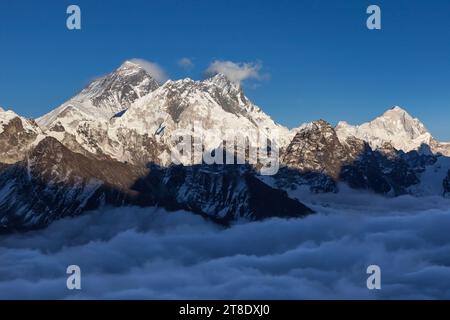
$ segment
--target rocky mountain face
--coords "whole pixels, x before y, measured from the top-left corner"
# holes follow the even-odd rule
[[[288,167],[293,168],[305,173],[310,172],[316,172],[325,174],[336,180],[339,179],[343,165],[353,162],[364,150],[364,142],[350,137],[345,143],[341,143],[334,129],[330,124],[323,120],[320,120],[306,125],[299,130],[287,148],[282,160]]]
[[[134,205],[143,206],[159,206],[171,210],[188,210],[222,224],[227,224],[237,220],[257,220],[275,216],[298,217],[314,212],[296,200],[288,197],[285,191],[273,188],[259,180],[252,167],[235,165],[208,166],[202,165],[188,167],[180,166],[161,167],[156,165],[145,167],[108,159],[99,160],[94,156],[87,156],[71,151],[53,137],[45,137],[24,160],[10,165],[0,165],[0,189],[2,195],[0,199],[0,232],[23,231],[47,226],[52,221],[65,217],[78,215],[88,210],[96,209],[105,205],[114,206]]]
[[[287,167],[299,171],[298,185],[304,184],[303,180],[307,178],[308,183],[314,186],[313,192],[337,192],[338,188],[330,180],[334,182],[346,182],[351,188],[370,190],[378,193],[395,196],[412,193],[411,187],[419,184],[423,173],[437,161],[438,157],[429,152],[421,150],[413,150],[406,153],[396,149],[390,142],[385,142],[376,149],[372,149],[369,143],[351,135],[338,135],[339,128],[334,129],[328,122],[320,120],[301,127],[286,150],[282,160]],[[444,175],[439,180],[434,182],[438,184],[443,181]],[[314,179],[309,178],[314,174]]]
[[[450,170],[449,170],[446,177],[445,178],[443,182],[444,196],[449,197],[450,195]]]
[[[352,163],[344,165],[340,176],[340,180],[347,182],[351,188],[360,189],[372,190],[377,193],[386,194],[396,196],[408,193],[407,189],[411,186],[416,184],[420,181],[415,173],[416,168],[410,163],[399,153],[394,149],[389,149],[389,154],[379,150],[374,151],[367,145],[361,155]]]
[[[57,219],[82,213],[85,209],[93,208],[92,201],[117,205],[129,203],[135,195],[130,188],[137,179],[146,173],[146,169],[106,159],[99,160],[91,156],[87,156],[71,151],[53,137],[46,137],[27,155],[25,159],[14,164],[3,165],[0,172],[0,188],[1,192],[0,203],[0,231],[24,230],[42,227]]]
[[[299,202],[288,197],[286,191],[271,187],[259,179],[257,174],[253,168],[247,165],[196,165],[194,166],[174,166],[167,168],[152,166],[149,175],[139,180],[134,188],[140,192],[142,199],[170,209],[183,209],[197,213],[221,223],[227,223],[241,219],[250,220],[258,220],[270,217],[298,217],[313,213],[310,209]]]
[[[37,141],[42,136],[42,132],[41,130],[34,120],[30,120],[19,116],[12,111],[6,111],[0,108],[0,142],[1,162],[7,164],[14,163],[23,159],[26,153]]]
[[[390,196],[405,194],[422,195],[450,195],[450,158],[446,157],[449,144],[441,143],[434,139],[421,122],[397,106],[370,123],[354,126],[341,122],[335,128],[322,119],[291,130],[276,123],[245,96],[242,88],[220,74],[202,81],[186,79],[158,84],[138,63],[126,62],[111,74],[95,80],[73,98],[36,121],[23,118],[10,111],[0,111],[0,232],[20,231],[44,227],[56,219],[77,215],[106,205],[113,206],[133,205],[144,206],[160,206],[170,210],[188,210],[220,223],[227,224],[237,220],[256,220],[274,216],[297,217],[312,214],[311,210],[299,201],[288,196],[287,190],[305,188],[311,192],[339,192],[339,183],[345,183],[355,189],[363,189]],[[275,150],[275,143],[279,150],[280,170],[269,178],[261,176],[258,171],[260,164],[209,165],[204,162],[192,165],[174,165],[171,158],[177,134],[184,129],[202,142],[202,151],[215,152],[230,132],[246,138],[246,145],[240,151],[236,149],[236,158],[249,154],[251,150],[257,150],[261,138],[253,133],[271,138],[271,152]]]

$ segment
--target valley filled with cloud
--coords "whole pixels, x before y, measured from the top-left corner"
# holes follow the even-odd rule
[[[0,298],[76,299],[93,298],[118,299],[311,299],[351,298],[358,299],[450,298],[450,208],[450,201],[441,197],[418,198],[404,196],[393,199],[362,193],[347,197],[343,193],[311,196],[307,203],[318,212],[303,219],[273,219],[257,222],[242,222],[226,228],[187,212],[167,212],[161,209],[132,207],[97,211],[75,218],[57,221],[44,230],[0,237]],[[381,266],[382,289],[371,291],[366,288],[366,267],[373,264]],[[80,265],[82,290],[69,291],[66,287],[66,267],[73,264]]]

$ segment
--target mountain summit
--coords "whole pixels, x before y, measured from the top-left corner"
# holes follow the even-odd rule
[[[128,108],[136,100],[159,87],[159,83],[142,67],[137,63],[126,61],[117,69],[113,72],[107,75],[94,80],[78,94],[51,112],[37,119],[38,124],[43,127],[49,127],[60,118],[64,118],[67,113],[76,114],[79,118],[88,117],[104,119],[109,119],[116,114]]]
[[[339,122],[335,129],[341,141],[345,141],[347,137],[352,136],[363,140],[369,143],[372,148],[377,149],[383,147],[387,142],[395,148],[406,152],[419,149],[423,144],[430,145],[434,139],[420,120],[414,118],[405,110],[398,106],[394,106],[379,117],[370,122],[355,126],[351,125],[346,122]]]

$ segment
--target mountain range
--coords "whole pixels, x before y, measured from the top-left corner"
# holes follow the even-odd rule
[[[218,74],[201,82],[187,79],[159,83],[138,63],[127,61],[112,73],[93,81],[77,95],[49,113],[37,119],[26,119],[11,111],[0,110],[0,232],[24,231],[43,227],[60,218],[78,215],[103,206],[122,206],[163,207],[169,210],[188,210],[225,225],[238,220],[256,220],[274,216],[287,217],[305,216],[313,213],[292,190],[305,189],[312,192],[339,192],[340,183],[347,183],[351,188],[367,190],[391,197],[407,194],[418,196],[436,195],[445,196],[450,195],[450,144],[437,141],[422,123],[400,107],[395,106],[371,122],[357,125],[341,122],[334,126],[324,120],[315,121],[291,130],[277,123],[246,97],[241,86]],[[177,130],[188,128],[194,123],[201,123],[206,130],[214,130],[222,137],[231,129],[244,133],[254,130],[277,133],[281,168],[277,174],[269,177],[258,174],[258,165],[247,164],[221,165],[208,165],[203,163],[187,166],[172,164],[170,154],[174,143],[172,137]],[[205,149],[212,152],[225,143],[201,131]],[[249,138],[248,148],[256,147],[257,142]]]

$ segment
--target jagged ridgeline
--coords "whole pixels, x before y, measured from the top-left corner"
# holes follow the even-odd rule
[[[322,120],[290,130],[276,123],[245,96],[241,87],[220,74],[202,81],[187,79],[158,83],[138,63],[126,62],[111,74],[95,80],[74,97],[49,113],[35,120],[26,119],[10,111],[0,110],[0,231],[6,232],[44,227],[56,219],[77,215],[102,206],[159,206],[171,210],[183,209],[202,215],[219,223],[228,224],[240,219],[255,220],[276,216],[285,217],[300,217],[312,213],[295,191],[300,189],[312,192],[339,192],[339,182],[346,183],[353,188],[370,190],[389,196],[396,196],[409,193],[417,196],[436,194],[444,196],[449,192],[450,145],[436,141],[421,122],[399,107],[393,108],[372,122],[358,126],[341,123],[334,127]],[[170,156],[174,146],[173,135],[179,130],[193,125],[199,122],[204,130],[215,130],[218,136],[225,136],[229,130],[236,130],[244,135],[248,132],[270,132],[276,134],[281,169],[273,176],[261,176],[252,164],[214,165],[199,164],[187,166],[174,165]],[[206,150],[215,150],[223,141],[211,139],[205,134],[202,147]],[[249,148],[258,148],[256,141],[248,139]]]

